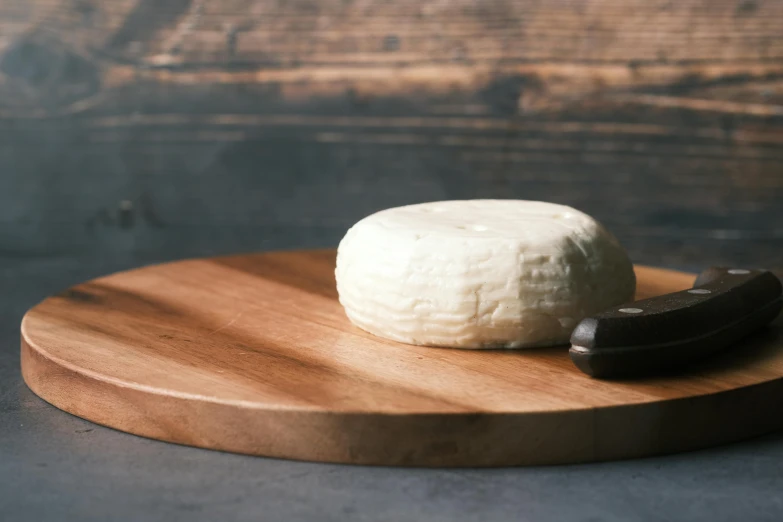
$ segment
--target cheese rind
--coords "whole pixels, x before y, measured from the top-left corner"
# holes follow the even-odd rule
[[[362,219],[349,230],[338,247],[336,277],[339,299],[352,323],[377,336],[412,344],[461,348],[519,348],[566,344],[574,327],[584,317],[633,299],[635,278],[631,261],[616,239],[594,219],[572,208],[544,202],[509,200],[471,200],[435,202],[388,209]]]

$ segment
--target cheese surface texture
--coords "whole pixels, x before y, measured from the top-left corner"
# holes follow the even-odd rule
[[[577,322],[589,315],[633,299],[636,280],[630,259],[614,237],[591,217],[570,207],[543,202],[510,200],[468,200],[435,202],[388,209],[362,219],[350,229],[340,243],[337,256],[336,279],[339,298],[350,320],[357,326],[378,336],[410,344],[463,348],[519,348],[566,344]]]

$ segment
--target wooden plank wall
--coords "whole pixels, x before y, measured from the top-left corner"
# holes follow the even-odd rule
[[[347,226],[363,215],[383,207],[433,199],[489,197],[540,199],[570,204],[595,215],[620,237],[638,262],[696,267],[707,262],[783,265],[783,0],[485,0],[2,0],[0,10],[0,252],[9,255],[128,255],[144,259],[261,248],[335,244]]]

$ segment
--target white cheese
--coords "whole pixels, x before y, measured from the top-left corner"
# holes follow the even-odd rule
[[[350,320],[358,327],[381,337],[412,344],[465,348],[518,348],[565,344],[577,323],[584,317],[632,299],[635,288],[635,277],[630,259],[614,237],[592,218],[570,207],[543,202],[508,200],[472,200],[435,202],[388,209],[362,219],[349,230],[338,247],[336,274],[338,296]]]

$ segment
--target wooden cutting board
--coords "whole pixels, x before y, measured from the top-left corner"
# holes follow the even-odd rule
[[[602,381],[589,378],[572,366],[564,347],[518,351],[467,351],[410,346],[373,337],[349,324],[335,296],[333,251],[299,251],[192,260],[152,266],[95,279],[48,298],[27,313],[22,324],[22,372],[29,387],[42,398],[61,409],[103,425],[147,437],[189,445],[250,454],[317,461],[410,466],[494,466],[569,463],[643,456],[705,447],[764,433],[783,426],[783,344],[780,321],[730,352],[678,375],[635,381]],[[638,298],[689,288],[694,275],[638,266]]]

